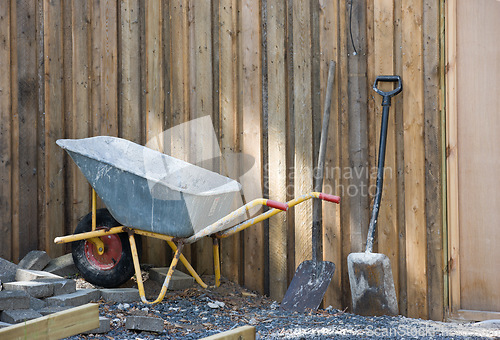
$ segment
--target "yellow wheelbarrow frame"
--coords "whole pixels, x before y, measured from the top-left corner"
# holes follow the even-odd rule
[[[191,275],[201,287],[207,288],[208,286],[197,273],[182,253],[183,245],[195,242],[204,237],[213,237],[213,252],[215,279],[215,286],[219,287],[221,278],[220,265],[219,239],[228,237],[273,216],[294,206],[312,198],[320,199],[336,203],[340,203],[340,197],[318,192],[312,192],[298,197],[285,203],[275,201],[263,198],[255,199],[188,238],[176,238],[167,235],[136,229],[132,227],[120,226],[96,230],[96,207],[97,197],[96,192],[92,188],[92,231],[54,238],[55,244],[62,244],[76,241],[85,240],[93,243],[101,256],[104,252],[104,244],[100,238],[107,235],[122,233],[128,233],[136,278],[141,301],[147,304],[155,304],[162,301],[167,291],[171,278],[179,260],[182,262]],[[134,234],[150,237],[166,241],[174,252],[174,256],[171,262],[165,279],[157,299],[150,301],[146,299]],[[233,226],[231,222],[243,216],[251,209],[258,206],[267,206],[273,209]]]

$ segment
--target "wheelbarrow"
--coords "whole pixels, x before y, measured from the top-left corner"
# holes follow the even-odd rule
[[[124,139],[106,136],[100,136],[82,139],[62,139],[57,141],[58,145],[66,150],[87,179],[92,188],[92,211],[79,222],[74,234],[55,238],[54,243],[59,244],[72,242],[72,253],[75,264],[86,280],[99,286],[116,287],[128,280],[135,273],[141,301],[150,305],[163,301],[176,265],[180,260],[201,287],[208,287],[182,254],[183,246],[197,241],[204,237],[213,237],[215,287],[220,285],[219,239],[230,236],[307,200],[313,198],[339,203],[340,197],[318,192],[307,193],[285,203],[262,198],[253,200],[235,210],[231,210],[235,199],[239,197],[241,185],[234,180]],[[165,240],[175,253],[157,299],[153,301],[146,300],[135,234]],[[246,218],[251,208],[267,205],[270,209],[252,218]],[[96,209],[97,196],[99,196],[107,209]]]

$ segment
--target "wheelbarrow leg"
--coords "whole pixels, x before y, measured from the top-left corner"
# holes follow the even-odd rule
[[[180,260],[184,265],[191,275],[197,282],[202,288],[207,288],[208,286],[201,278],[187,260],[184,255],[181,254],[180,259]],[[177,250],[177,247],[174,242],[170,241],[166,241],[174,252],[178,251]]]
[[[213,237],[213,257],[214,261],[215,281],[215,287],[219,287],[220,285],[221,271],[220,272],[219,244],[219,239],[215,237]]]
[[[135,242],[134,234],[130,232],[129,236],[130,244],[131,248],[138,287],[139,292],[142,302],[148,304],[154,304],[158,303],[162,301],[167,291],[170,280],[173,274],[175,268],[182,254],[183,243],[179,242],[177,245],[177,249],[168,271],[160,293],[155,301],[151,302],[146,299],[145,294],[144,286],[142,281],[142,277],[137,250]]]

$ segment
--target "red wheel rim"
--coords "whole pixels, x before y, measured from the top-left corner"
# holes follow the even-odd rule
[[[100,270],[109,270],[113,268],[117,265],[121,258],[122,254],[122,243],[120,237],[116,234],[108,235],[100,238],[104,245],[104,252],[101,256],[98,252],[96,247],[93,243],[89,241],[85,241],[85,254],[88,261],[94,266]],[[96,229],[102,229],[101,227]]]

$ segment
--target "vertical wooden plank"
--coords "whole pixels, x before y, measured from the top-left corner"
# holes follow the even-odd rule
[[[11,178],[12,174],[11,145],[11,70],[10,54],[11,52],[10,35],[11,31],[10,8],[10,1],[4,1],[0,3],[0,122],[0,202],[0,232],[3,236],[0,242],[0,257],[10,260],[12,259],[12,228],[11,230],[12,218],[11,212],[12,200]]]
[[[350,240],[352,251],[363,251],[365,245],[369,219],[369,202],[367,191],[369,180],[368,158],[367,95],[367,58],[366,51],[367,47],[366,36],[366,1],[355,1],[350,4],[352,7],[352,21],[349,26],[349,30],[352,30],[353,41],[347,44],[348,52],[347,69],[349,73],[347,86],[349,106],[349,168],[345,170],[350,180],[345,195],[350,196],[350,219],[349,228],[351,229]]]
[[[377,14],[375,11],[376,1],[368,1],[366,5],[366,19],[367,35],[366,39],[367,53],[367,83],[368,87],[367,106],[368,113],[367,117],[368,149],[367,153],[368,157],[368,196],[373,199],[373,191],[371,197],[369,191],[370,187],[374,190],[376,186],[376,174],[378,145],[378,141],[377,137],[380,130],[379,118],[380,110],[376,110],[376,105],[381,104],[377,101],[376,94],[371,90],[377,72],[376,68],[375,43],[375,39],[388,39],[393,37],[377,37],[375,30],[375,18]],[[375,244],[374,251],[378,249],[377,244]],[[378,243],[378,235],[377,238]]]
[[[500,234],[497,227],[500,222],[500,213],[498,209],[500,181],[495,170],[500,164],[500,159],[497,146],[500,142],[500,116],[496,113],[500,104],[499,65],[500,47],[496,42],[500,29],[500,3],[495,1],[483,0],[475,2],[457,1],[456,66],[457,77],[456,98],[457,146],[458,150],[458,218],[460,275],[453,285],[460,284],[460,300],[454,304],[462,310],[500,312],[500,294],[498,265],[500,256]],[[489,318],[498,317],[499,313],[491,313]],[[475,317],[486,317],[482,312]],[[472,314],[467,311],[464,316]],[[457,150],[449,150],[450,154]]]
[[[396,152],[397,189],[398,193],[397,208],[398,213],[397,217],[398,221],[399,245],[398,249],[399,255],[398,267],[399,277],[399,296],[399,312],[403,315],[407,315],[407,287],[406,254],[406,239],[405,216],[404,176],[404,120],[403,109],[404,93],[392,99],[392,106],[394,106],[395,114],[394,118],[396,126],[396,143],[397,147]],[[394,6],[394,46],[402,47],[402,7],[399,2],[398,6]],[[394,58],[395,73],[402,76],[403,64],[403,55],[402,48],[396,48]]]
[[[427,231],[428,285],[429,318],[435,320],[442,320],[444,316],[443,297],[444,288],[443,275],[443,264],[442,193],[441,186],[442,182],[441,171],[442,151],[441,130],[441,117],[439,105],[440,78],[439,69],[439,51],[440,3],[435,1],[424,0],[424,17],[423,24],[424,44],[423,48],[424,60],[424,86],[425,92],[424,96],[425,130],[425,152],[426,156],[425,175],[426,219]]]
[[[295,133],[294,105],[293,66],[294,65],[293,56],[294,47],[293,40],[293,0],[286,0],[286,62],[287,95],[286,99],[287,111],[287,147],[286,154],[288,167],[287,180],[287,200],[293,199],[295,194],[294,189],[294,183],[293,168],[295,153]],[[292,282],[295,272],[295,208],[293,207],[288,210],[287,215],[287,274],[288,282]]]
[[[427,235],[425,209],[425,155],[424,132],[424,96],[422,40],[423,0],[406,0],[402,2],[403,16],[403,37],[402,41],[403,57],[403,79],[405,79],[404,112],[404,139],[405,161],[405,205],[407,260],[408,317],[428,318],[427,285],[426,275],[427,271],[427,249],[426,245]]]
[[[322,104],[326,95],[326,86],[328,79],[329,64],[331,60],[336,62],[335,76],[331,99],[332,100],[326,153],[323,192],[330,194],[338,194],[339,174],[339,147],[340,143],[339,134],[339,107],[338,54],[338,2],[334,0],[320,1],[320,53],[321,57],[320,66],[321,98]],[[341,240],[340,217],[340,206],[325,201],[322,212],[323,222],[323,260],[333,262],[337,267],[324,299],[325,306],[342,307],[341,274],[343,269],[341,254],[342,247]]]
[[[11,153],[12,168],[11,171],[12,188],[11,186],[12,194],[12,209],[11,213],[12,231],[12,260],[19,261],[20,226],[19,225],[20,190],[19,161],[19,135],[18,102],[18,91],[19,89],[17,79],[18,75],[18,60],[17,37],[17,2],[11,1],[10,15],[11,23],[10,37],[11,43],[11,73],[10,77],[11,81]]]
[[[118,75],[117,44],[118,40],[117,29],[117,0],[101,0],[100,16],[101,22],[101,69],[102,93],[101,97],[102,133],[107,135],[118,136]]]
[[[252,168],[241,177],[241,182],[246,201],[259,197],[262,191],[262,155],[261,151],[262,141],[262,134],[261,127],[262,123],[261,70],[261,26],[260,1],[242,0],[240,12],[241,32],[241,39],[240,48],[242,69],[241,78],[241,92],[242,108],[241,145],[243,154],[254,157],[255,162]],[[260,224],[244,231],[243,235],[244,241],[244,283],[246,287],[262,292],[264,291],[264,255],[261,248],[264,243],[264,235],[263,226]]]
[[[45,141],[45,100],[45,78],[44,61],[45,57],[44,50],[44,0],[37,0],[36,2],[37,44],[38,84],[38,111],[37,134],[37,159],[38,171],[37,170],[38,181],[38,249],[45,249],[45,236],[47,233],[45,196]]]
[[[398,194],[397,190],[396,139],[396,126],[395,107],[391,105],[389,112],[389,118],[387,134],[385,166],[384,171],[384,185],[382,195],[383,199],[379,214],[379,220],[377,224],[378,247],[378,251],[387,255],[391,262],[391,267],[395,284],[396,294],[399,293],[399,269],[398,265],[399,255],[398,248],[399,244],[397,215],[398,215],[397,207]],[[394,75],[394,4],[392,0],[379,0],[374,2],[374,42],[375,76],[382,75]],[[378,145],[380,137],[380,124],[382,113],[382,107],[381,105],[382,97],[374,93],[375,101],[374,113],[378,119],[375,120],[376,138],[372,143]],[[394,88],[394,84],[386,84],[380,83],[379,86],[383,91],[388,91]],[[376,193],[372,189],[371,194]]]
[[[221,0],[219,8],[220,17],[219,40],[220,38],[219,49],[220,66],[219,77],[220,100],[219,98],[220,112],[221,148],[223,159],[221,165],[222,174],[239,181],[238,174],[239,166],[235,159],[231,156],[239,152],[238,119],[238,53],[237,49],[238,31],[237,3],[236,0]],[[241,259],[240,254],[240,234],[238,233],[229,238],[221,239],[221,265],[222,275],[234,282],[239,282],[239,272]]]
[[[72,4],[73,8],[72,15],[72,35],[73,39],[72,58],[72,124],[69,130],[70,138],[85,138],[89,136],[90,120],[90,80],[89,82],[90,58],[89,48],[90,40],[90,9],[88,1],[77,1],[73,0]],[[90,194],[89,185],[85,178],[73,161],[69,160],[68,166],[69,166],[68,174],[70,178],[72,198],[69,204],[70,208],[69,210],[70,214],[69,218],[71,231],[75,228],[79,220],[90,211]]]
[[[171,34],[170,41],[170,78],[170,99],[171,125],[176,126],[189,120],[190,109],[189,104],[189,32],[188,12],[189,6],[188,0],[180,0],[176,1],[170,1],[170,30]],[[188,134],[184,133],[185,138],[178,138],[174,135],[171,140],[171,155],[177,158],[189,161],[189,141]],[[183,253],[188,260],[191,260],[191,245],[185,245]]]
[[[342,141],[339,148],[340,168],[341,173],[340,186],[341,190],[337,194],[342,196],[342,205],[340,211],[340,220],[342,235],[342,265],[347,269],[347,256],[351,251],[355,251],[358,249],[352,249],[351,238],[350,220],[351,210],[351,198],[346,189],[349,185],[349,181],[344,172],[350,168],[350,157],[349,145],[350,141],[349,128],[349,106],[347,86],[348,80],[348,73],[347,69],[348,59],[348,17],[347,13],[348,9],[346,2],[340,0],[338,5],[339,21],[339,63],[338,67],[339,99],[339,141]],[[342,270],[342,302],[343,306],[350,306],[352,302],[350,292],[350,288],[347,270]]]
[[[294,75],[294,104],[295,138],[294,182],[295,197],[312,191],[313,185],[312,127],[311,76],[311,27],[309,2],[293,2],[293,23],[294,65],[293,69]],[[307,201],[295,207],[295,266],[311,258],[312,250],[312,201]]]
[[[211,5],[210,1],[203,0],[193,2],[194,27],[193,36],[193,60],[192,71],[195,73],[190,75],[194,81],[190,84],[192,89],[191,95],[192,106],[190,112],[190,118],[194,119],[209,115],[213,119],[213,99],[212,58],[212,41]],[[192,255],[195,259],[196,268],[200,274],[204,274],[213,273],[212,246],[212,242],[209,238],[205,238],[192,245]],[[198,137],[195,142],[191,142],[191,162],[196,163],[219,155],[214,153],[214,146],[213,141],[209,140],[201,144]],[[210,163],[204,162],[206,168],[210,170],[215,170],[214,163]]]
[[[448,239],[449,245],[447,262],[449,275],[449,294],[451,313],[456,313],[460,307],[460,248],[459,222],[458,179],[458,126],[457,115],[458,111],[457,84],[457,0],[446,1],[446,53],[447,57],[446,64],[446,131],[447,185],[447,197]]]
[[[162,38],[162,0],[146,1],[146,11],[145,15],[146,29],[145,35],[146,43],[145,49],[146,61],[146,140],[156,146],[159,151],[163,152],[163,145],[162,134],[164,129],[163,84],[163,77],[162,48],[161,44]],[[146,238],[146,251],[148,262],[158,265],[163,265],[166,261],[166,254],[164,242],[150,238]]]
[[[73,115],[73,66],[73,55],[72,51],[73,47],[73,32],[72,28],[73,20],[73,14],[74,10],[72,0],[65,3],[63,2],[62,20],[63,40],[63,80],[63,93],[62,98],[64,98],[63,103],[64,123],[64,138],[71,138],[73,130],[73,122],[75,118]],[[74,166],[73,162],[64,151],[63,154],[63,167],[67,170],[64,176],[66,183],[72,184],[65,186],[65,194],[63,201],[65,221],[64,228],[64,236],[74,231],[78,218],[73,221],[73,211],[71,202],[73,201],[73,183],[74,177],[70,166]],[[72,247],[68,244],[58,246],[63,248],[65,253]]]
[[[38,244],[37,211],[37,199],[36,195],[37,189],[37,156],[36,141],[38,100],[37,95],[38,76],[37,63],[36,28],[35,14],[37,4],[32,1],[18,1],[16,10],[17,22],[16,32],[17,50],[17,79],[13,79],[17,88],[17,112],[15,112],[19,130],[19,216],[19,260],[31,250],[36,249]]]
[[[101,102],[101,85],[102,81],[101,77],[102,61],[101,54],[102,56],[101,23],[101,0],[95,0],[91,2],[92,6],[91,11],[91,52],[92,50],[91,59],[92,66],[91,73],[91,103],[92,125],[92,131],[94,136],[105,134],[105,133],[101,126],[104,121],[102,117]]]
[[[171,14],[169,6],[170,2],[166,0],[162,0],[162,38],[161,42],[162,50],[163,78],[163,87],[164,95],[163,97],[164,101],[163,105],[164,119],[164,128],[165,130],[173,127],[172,113],[171,108],[171,59],[172,52],[171,39],[172,32],[170,22]]]
[[[140,5],[138,0],[125,0],[120,2],[120,13],[121,35],[119,54],[121,62],[120,66],[121,79],[120,86],[122,94],[119,97],[121,109],[120,126],[119,128],[121,136],[136,143],[142,143],[142,137],[141,101],[140,90],[141,81],[140,72],[141,59],[140,48],[140,30],[139,19],[140,21],[139,8]]]
[[[44,29],[45,73],[45,154],[46,176],[45,189],[47,234],[46,235],[46,248],[52,257],[62,255],[63,249],[52,244],[54,238],[63,234],[64,230],[64,180],[63,151],[54,142],[64,136],[63,87],[61,80],[63,76],[63,53],[62,18],[63,4],[58,0],[44,3]]]
[[[170,39],[171,43],[171,97],[172,125],[175,126],[180,124],[189,120],[189,103],[188,99],[189,95],[189,45],[188,0],[179,0],[170,2],[171,22],[171,35]],[[178,158],[187,160],[185,151],[189,148],[188,141],[178,141],[172,140],[172,151],[174,156]]]
[[[285,0],[268,0],[267,7],[268,11],[267,34],[268,90],[268,147],[269,159],[268,163],[269,185],[269,198],[285,203],[287,199],[287,125],[286,98],[285,37],[286,11]],[[282,300],[287,289],[287,231],[286,214],[281,213],[269,219],[269,267],[270,297],[278,301]]]

